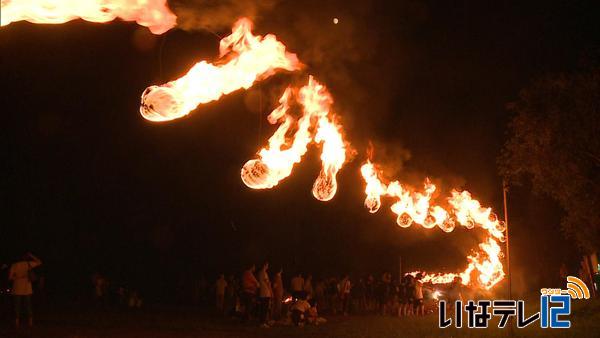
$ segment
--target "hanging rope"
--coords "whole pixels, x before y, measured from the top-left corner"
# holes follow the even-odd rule
[[[258,137],[258,144],[261,144],[262,128],[262,114],[263,110],[262,95],[262,87],[259,83],[258,85],[259,95],[259,109],[258,116],[259,120]]]
[[[159,53],[158,57],[159,65],[159,78],[162,82],[164,80],[163,77],[163,73],[162,58],[163,50],[166,40],[168,33],[168,32],[164,34],[163,33],[159,49]]]

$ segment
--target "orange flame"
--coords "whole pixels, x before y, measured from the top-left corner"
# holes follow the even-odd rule
[[[366,192],[365,205],[371,213],[377,212],[381,205],[381,196],[388,196],[397,200],[390,208],[397,216],[397,224],[402,227],[409,227],[414,223],[428,229],[433,229],[436,225],[445,232],[453,231],[456,223],[472,230],[476,225],[487,231],[489,235],[486,241],[479,244],[480,251],[468,257],[469,264],[463,273],[435,274],[428,274],[423,277],[422,281],[436,284],[451,283],[455,277],[461,277],[464,285],[473,284],[471,280],[471,273],[475,271],[478,273],[477,284],[488,290],[504,278],[503,266],[500,260],[501,250],[496,240],[503,241],[504,237],[505,226],[489,208],[483,208],[478,201],[473,199],[468,191],[459,192],[454,190],[448,199],[449,211],[438,205],[432,205],[431,198],[437,187],[426,178],[423,192],[417,192],[403,186],[396,180],[387,185],[382,183],[373,163],[367,161],[361,168],[361,173],[366,183],[365,194]]]
[[[290,71],[298,70],[302,66],[295,55],[286,51],[285,45],[278,41],[274,35],[261,36],[252,34],[252,23],[249,19],[243,18],[234,23],[232,34],[222,39],[220,43],[220,58],[227,56],[231,57],[226,63],[217,65],[202,61],[194,65],[187,74],[180,78],[160,86],[147,87],[142,96],[140,111],[143,117],[149,120],[158,122],[172,120],[187,115],[199,105],[217,100],[222,96],[243,88],[247,89],[253,85],[255,81],[266,78],[272,75],[279,69]]]
[[[135,21],[139,24],[149,28],[152,33],[161,34],[174,27],[176,23],[176,16],[168,9],[167,0],[1,0],[1,12],[0,25],[5,26],[13,22],[25,20],[32,23],[43,24],[59,24],[80,18],[87,21],[101,23],[108,22],[118,18],[127,21]]]
[[[270,114],[268,119],[270,123],[283,122],[269,140],[269,145],[258,152],[259,159],[248,160],[241,170],[241,178],[248,187],[255,189],[264,189],[271,188],[290,175],[294,165],[300,162],[302,157],[306,153],[309,142],[323,143],[321,158],[322,164],[321,171],[313,186],[313,196],[322,201],[327,201],[333,198],[337,189],[336,175],[346,160],[346,146],[339,127],[330,116],[330,108],[333,101],[327,89],[310,75],[308,84],[297,90],[290,88],[286,89],[280,100],[280,105]],[[287,113],[292,97],[302,106],[303,115],[296,123],[297,129],[291,141],[286,137],[295,120]],[[311,131],[316,126],[316,136]]]
[[[478,285],[488,290],[501,281],[505,276],[502,263],[500,259],[501,255],[501,250],[496,240],[490,237],[485,241],[480,243],[479,247],[481,251],[467,257],[469,262],[468,266],[463,272],[459,273],[433,274],[423,274],[422,279],[423,283],[442,284],[446,284],[450,283],[457,277],[461,278],[463,285]],[[478,273],[477,282],[471,281],[471,276],[474,271]],[[417,271],[409,273],[414,277],[420,272]]]
[[[290,175],[294,164],[300,162],[302,156],[306,153],[308,144],[311,140],[309,128],[311,124],[311,114],[304,109],[304,114],[297,122],[297,129],[290,147],[287,143],[286,135],[294,123],[294,118],[287,114],[294,91],[288,87],[280,99],[280,105],[269,115],[268,119],[271,124],[276,124],[279,120],[283,122],[269,140],[268,147],[261,149],[258,154],[259,159],[248,160],[241,170],[241,180],[249,187],[255,189],[268,189],[278,184],[283,179]],[[287,149],[282,148],[287,145]]]
[[[489,208],[483,208],[478,201],[471,198],[471,194],[467,191],[460,192],[452,190],[452,196],[447,200],[451,207],[449,212],[440,206],[431,204],[431,198],[437,187],[426,178],[423,192],[417,192],[402,185],[396,180],[387,185],[381,182],[374,165],[369,161],[360,168],[363,178],[367,184],[365,190],[366,194],[365,205],[372,213],[377,212],[381,204],[381,196],[388,196],[397,200],[390,209],[397,215],[397,224],[402,227],[408,227],[414,223],[429,229],[437,226],[446,232],[450,232],[454,229],[456,221],[470,230],[477,225],[499,240],[503,242],[505,226]]]
[[[338,172],[343,165],[346,159],[346,151],[344,141],[338,125],[335,124],[326,117],[319,119],[317,133],[315,137],[315,142],[319,143],[323,143],[322,153],[321,154],[322,168],[318,177],[314,183],[312,193],[315,198],[322,201],[328,201],[333,198],[337,190],[337,182],[336,177]]]
[[[363,177],[367,184],[365,191],[367,195],[364,203],[371,213],[376,213],[379,209],[381,205],[381,196],[386,195],[387,188],[379,179],[374,165],[369,161],[361,167],[361,172]]]
[[[258,151],[258,158],[247,161],[241,169],[241,180],[252,189],[270,189],[290,175],[295,164],[300,162],[311,142],[322,145],[322,168],[313,186],[312,192],[314,197],[322,201],[330,201],[337,191],[336,175],[346,161],[346,147],[341,130],[330,111],[333,99],[325,87],[309,75],[308,83],[299,89],[288,87],[279,100],[279,105],[267,118],[271,124],[281,123],[268,142],[268,146]],[[218,100],[221,96],[242,88],[247,89],[257,81],[273,74],[277,70],[295,71],[302,67],[295,54],[287,52],[285,47],[274,35],[256,36],[251,33],[252,23],[247,19],[240,19],[234,26],[231,35],[221,40],[220,49],[220,59],[228,58],[216,65],[202,61],[198,63],[184,76],[161,86],[150,86],[143,92],[140,110],[143,117],[152,121],[167,121],[187,115],[200,104]],[[447,233],[453,231],[457,223],[469,229],[477,225],[488,232],[489,238],[478,246],[480,251],[468,256],[469,264],[463,273],[424,275],[424,281],[435,283],[447,283],[460,276],[465,284],[473,284],[471,273],[478,272],[477,283],[488,290],[505,277],[500,259],[501,251],[496,240],[504,241],[504,225],[489,208],[484,208],[466,191],[460,192],[454,191],[448,200],[449,208],[433,205],[431,199],[437,187],[426,178],[422,193],[401,185],[397,180],[387,184],[382,183],[375,167],[370,161],[361,167],[361,173],[367,184],[365,205],[371,213],[377,212],[381,205],[381,197],[386,196],[396,199],[391,209],[397,216],[397,224],[402,227],[409,227],[414,223],[428,229],[438,227]],[[297,120],[288,113],[294,101],[302,107],[302,116]],[[295,129],[293,136],[289,135],[291,128]]]

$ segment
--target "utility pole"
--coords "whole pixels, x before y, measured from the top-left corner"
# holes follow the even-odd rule
[[[506,246],[506,257],[508,281],[508,299],[512,301],[512,286],[511,279],[512,277],[510,269],[510,258],[509,235],[509,225],[507,205],[507,201],[508,183],[503,179],[503,193],[504,215],[505,226]],[[510,337],[514,336],[512,320],[509,324],[508,336]]]
[[[503,191],[504,213],[504,218],[506,230],[505,229],[506,241],[506,260],[507,264],[508,286],[508,299],[511,300],[512,298],[511,280],[510,263],[510,257],[509,234],[509,225],[507,205],[507,201],[508,183],[503,179]]]
[[[399,280],[402,280],[402,257],[400,254],[399,257],[398,262],[399,266],[398,264],[399,274]]]

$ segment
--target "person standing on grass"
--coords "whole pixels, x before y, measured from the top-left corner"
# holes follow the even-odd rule
[[[225,296],[225,301],[224,314],[231,315],[235,313],[238,295],[238,283],[234,276],[230,274],[227,279],[227,284]]]
[[[339,286],[340,292],[340,299],[342,303],[342,311],[344,316],[347,316],[349,311],[350,303],[350,296],[352,285],[350,279],[348,275],[344,275],[344,277],[341,281]]]
[[[352,307],[357,311],[355,312],[363,314],[366,308],[365,297],[365,285],[363,277],[359,277],[358,281],[352,289],[351,296],[352,297],[354,306]]]
[[[409,313],[408,309],[412,306],[410,299],[411,299],[410,294],[409,296],[410,290],[409,280],[408,276],[402,276],[399,289],[399,302],[400,302],[398,310],[398,317],[407,316]]]
[[[259,310],[261,323],[261,327],[265,327],[266,328],[270,327],[268,322],[269,318],[269,312],[271,300],[273,293],[270,280],[268,274],[269,263],[265,263],[261,269],[259,273]]]
[[[448,313],[454,313],[455,309],[455,302],[458,300],[463,300],[462,295],[462,278],[459,276],[455,276],[453,281],[447,293],[447,305],[446,303]]]
[[[280,319],[282,310],[282,306],[284,291],[282,276],[282,268],[276,274],[274,278],[273,285],[273,319],[278,320]]]
[[[336,278],[335,277],[331,277],[327,282],[326,295],[328,303],[328,310],[329,310],[331,314],[335,315],[337,313],[338,309],[338,298],[339,291],[338,282]]]
[[[414,314],[413,307],[414,309],[415,295],[415,283],[416,285],[415,278],[411,275],[406,275],[406,294],[408,298],[407,299],[406,311],[406,315],[412,315]]]
[[[414,288],[414,302],[415,314],[418,315],[424,316],[423,284],[422,279],[422,273],[418,273],[420,274],[417,274],[415,283]]]
[[[13,292],[15,311],[15,325],[18,329],[20,326],[20,318],[23,312],[27,315],[29,327],[33,326],[33,316],[31,302],[31,297],[33,293],[32,283],[35,278],[34,273],[32,269],[42,264],[41,260],[32,254],[28,253],[23,256],[21,260],[11,265],[9,273],[9,278],[13,284]]]
[[[251,265],[243,274],[242,279],[242,290],[241,301],[244,308],[244,319],[249,320],[252,314],[254,307],[256,296],[257,291],[259,284],[254,274],[256,269],[255,265]]]
[[[215,284],[216,298],[216,306],[217,310],[220,314],[224,314],[225,293],[228,283],[225,278],[225,274],[220,274]]]
[[[386,315],[387,306],[386,308],[388,289],[387,276],[387,272],[384,272],[381,276],[381,280],[377,283],[376,287],[377,309],[381,315]]]
[[[375,280],[373,276],[374,275],[369,275],[366,280],[366,289],[367,311],[372,311],[375,307],[376,302],[375,299],[376,290],[375,285]]]

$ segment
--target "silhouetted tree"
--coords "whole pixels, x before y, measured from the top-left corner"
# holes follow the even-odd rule
[[[509,135],[499,159],[500,172],[510,182],[518,183],[523,179],[530,179],[535,191],[547,194],[557,201],[566,213],[560,224],[568,238],[572,238],[585,251],[597,250],[600,245],[600,66],[578,73],[549,76],[537,81],[521,91],[519,100],[509,104],[509,109],[515,113],[509,125]]]

